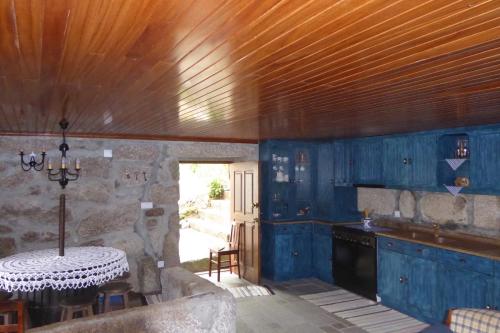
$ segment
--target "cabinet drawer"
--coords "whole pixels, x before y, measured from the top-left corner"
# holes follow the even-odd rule
[[[452,251],[446,250],[441,250],[439,256],[441,262],[465,269],[490,275],[493,275],[494,269],[494,262],[490,259],[480,257]]]
[[[275,234],[297,234],[310,233],[311,231],[311,224],[309,223],[307,224],[289,224],[275,225],[274,230]]]
[[[404,249],[404,253],[411,256],[416,257],[418,257],[428,259],[432,259],[436,258],[437,254],[437,249],[416,243],[406,243]]]
[[[399,252],[404,253],[405,247],[405,242],[390,238],[380,237],[378,239],[378,245],[380,249],[382,249]]]

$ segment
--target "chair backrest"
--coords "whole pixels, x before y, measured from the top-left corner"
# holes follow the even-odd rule
[[[24,302],[21,300],[14,301],[0,301],[0,313],[4,314],[5,313],[13,312],[17,312],[17,324],[8,323],[0,326],[0,333],[24,333],[24,319],[25,321],[24,314]]]
[[[240,249],[240,241],[243,237],[244,228],[244,224],[242,223],[233,223],[231,227],[230,246],[236,248]]]
[[[455,333],[483,333],[500,332],[500,311],[481,309],[451,309],[448,314],[448,322],[450,329]]]

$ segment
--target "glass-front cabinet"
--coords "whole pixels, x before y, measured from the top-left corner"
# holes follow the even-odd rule
[[[261,189],[263,201],[261,213],[264,220],[298,220],[310,218],[313,214],[314,208],[314,203],[313,196],[314,192],[315,172],[312,171],[315,166],[315,149],[312,144],[301,141],[289,141],[271,140],[265,142],[260,145],[260,155],[262,178],[262,184]]]

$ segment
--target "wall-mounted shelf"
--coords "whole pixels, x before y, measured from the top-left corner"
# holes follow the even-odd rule
[[[459,194],[463,187],[457,186],[455,182],[458,178],[465,178],[470,179],[470,153],[468,144],[469,142],[469,136],[465,133],[458,133],[456,134],[451,134],[443,135],[439,138],[438,143],[439,162],[438,165],[438,183],[443,184],[450,193],[455,196]],[[458,151],[460,147],[463,151],[464,145],[466,149],[466,153]]]

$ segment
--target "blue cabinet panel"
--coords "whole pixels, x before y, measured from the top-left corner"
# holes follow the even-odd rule
[[[333,142],[333,150],[334,172],[333,177],[335,186],[352,186],[352,146],[351,141],[347,140],[339,140]]]
[[[332,255],[333,251],[332,234],[332,230],[330,225],[318,224],[313,225],[312,243],[313,275],[319,279],[329,283],[333,283],[332,266]]]
[[[494,280],[494,291],[492,294],[492,298],[489,303],[491,304],[494,309],[499,310],[500,310],[500,273]]]
[[[294,249],[294,236],[291,234],[275,234],[274,263],[274,280],[278,281],[290,279],[295,272],[295,262],[293,253]]]
[[[333,149],[332,144],[329,143],[319,144],[318,150],[317,165],[316,207],[316,218],[328,220],[333,214],[332,210],[334,198],[334,188],[333,184],[334,170]]]
[[[408,288],[408,306],[410,313],[418,314],[429,322],[438,322],[440,321],[433,318],[437,304],[439,292],[437,282],[438,270],[438,266],[436,262],[427,259],[416,257],[408,257],[408,274],[406,283]]]
[[[309,228],[309,233],[299,234],[294,235],[293,240],[293,248],[294,261],[293,265],[294,269],[292,277],[296,279],[310,277],[312,273],[312,253],[311,234]]]
[[[460,269],[473,271],[478,272],[489,275],[493,275],[494,271],[494,262],[491,260],[483,257],[475,256],[453,251],[447,250],[440,250],[439,257],[440,255],[440,261],[444,263]]]
[[[383,184],[383,150],[382,139],[379,137],[372,137],[370,138],[365,138],[353,140],[353,158],[354,170],[353,183],[362,184]]]
[[[388,186],[394,185],[399,186],[408,185],[410,176],[410,165],[409,161],[410,157],[409,146],[407,137],[390,137],[383,140],[384,149],[383,162],[384,184]]]
[[[405,303],[407,299],[407,288],[404,282],[405,276],[404,276],[407,270],[406,256],[400,253],[385,250],[379,248],[378,255],[378,279],[377,284],[378,294],[381,298],[383,303],[401,310],[404,301]]]
[[[433,134],[414,136],[409,138],[412,149],[412,154],[410,162],[410,166],[412,171],[411,177],[409,181],[409,186],[420,187],[435,187],[437,184],[437,173],[438,155],[437,136]]]
[[[471,187],[479,189],[496,190],[500,190],[500,160],[499,156],[500,148],[500,134],[496,133],[489,133],[487,134],[476,135],[471,137],[472,144],[470,156],[471,162]]]
[[[439,280],[440,298],[441,302],[438,311],[439,316],[444,319],[449,308],[459,308],[463,307],[480,308],[484,308],[489,304],[488,293],[492,292],[493,282],[492,277],[484,274],[473,272],[448,265],[440,265]]]

